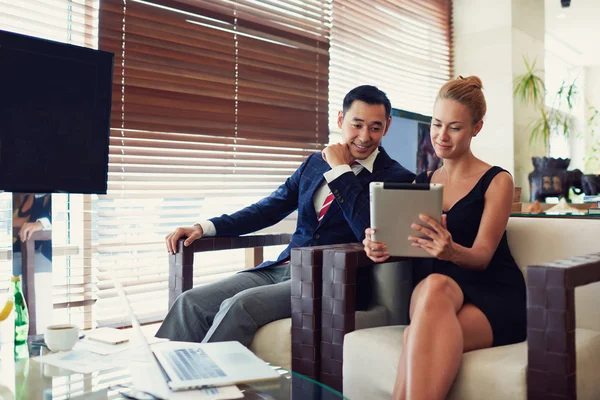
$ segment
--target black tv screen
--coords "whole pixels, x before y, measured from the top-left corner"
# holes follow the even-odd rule
[[[0,30],[0,190],[15,192],[40,193],[107,193],[107,184],[109,136],[114,55],[110,53],[13,33]]]

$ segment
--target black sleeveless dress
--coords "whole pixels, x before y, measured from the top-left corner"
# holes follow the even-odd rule
[[[493,330],[493,347],[525,341],[526,335],[526,290],[524,278],[510,252],[505,232],[487,268],[482,271],[469,270],[447,261],[436,259],[419,259],[417,268],[414,268],[414,286],[431,273],[439,273],[450,277],[457,282],[463,292],[465,303],[471,303],[478,307],[486,316]],[[495,166],[485,173],[471,191],[449,210],[444,212],[447,216],[447,227],[454,242],[469,248],[473,245],[478,232],[483,212],[486,191],[494,177],[505,169]],[[425,172],[416,176],[416,183],[429,183],[432,176]]]

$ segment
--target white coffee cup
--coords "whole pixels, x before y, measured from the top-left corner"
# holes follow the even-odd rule
[[[79,338],[79,329],[76,325],[70,324],[61,324],[59,325],[52,325],[47,327],[44,335],[44,339],[47,346],[51,351],[67,351],[73,349]]]

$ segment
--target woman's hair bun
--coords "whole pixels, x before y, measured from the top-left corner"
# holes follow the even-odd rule
[[[457,79],[466,81],[467,82],[472,84],[476,87],[481,90],[483,89],[483,85],[481,80],[479,77],[475,76],[470,76],[464,77],[461,75],[459,75]]]

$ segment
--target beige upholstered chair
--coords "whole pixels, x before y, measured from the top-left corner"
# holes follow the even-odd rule
[[[488,400],[521,399],[600,399],[600,283],[592,283],[600,281],[600,219],[521,217],[511,217],[507,228],[509,244],[513,255],[523,272],[527,274],[528,296],[528,340],[522,343],[471,352],[463,355],[462,366],[449,395],[450,400],[484,399]],[[343,394],[352,399],[390,399],[402,346],[403,326],[388,326],[355,331],[345,334],[343,346]]]

